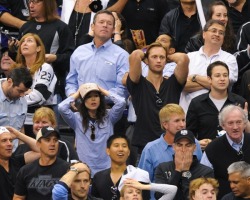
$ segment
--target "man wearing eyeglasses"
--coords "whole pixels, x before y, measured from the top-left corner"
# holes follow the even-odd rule
[[[180,105],[181,105],[185,112],[187,112],[190,103],[193,98],[197,96],[208,92],[211,87],[208,80],[207,75],[207,69],[208,65],[216,61],[221,61],[226,63],[229,69],[229,77],[230,83],[229,87],[231,87],[233,83],[237,81],[238,75],[238,67],[236,59],[233,55],[225,51],[221,50],[221,47],[224,41],[225,27],[223,23],[217,20],[209,20],[204,27],[203,32],[204,45],[200,49],[199,51],[191,52],[187,54],[190,60],[189,67],[189,72],[186,84],[184,89],[181,95],[180,101]]]
[[[159,138],[162,133],[162,131],[158,115],[161,108],[168,103],[179,103],[180,94],[185,84],[188,72],[188,66],[189,60],[186,54],[182,53],[176,53],[169,55],[167,50],[159,43],[152,43],[147,49],[146,55],[142,50],[137,50],[133,51],[129,58],[130,67],[126,85],[131,96],[137,119],[132,140],[132,145],[137,148],[138,160],[143,149],[147,143]],[[166,79],[163,76],[163,70],[168,59],[177,64],[173,75]],[[148,73],[147,77],[143,77],[142,73],[141,62],[144,61],[148,66]]]
[[[219,180],[219,190],[218,199],[221,199],[222,196],[230,192],[230,185],[228,179],[227,168],[234,162],[241,161],[245,161],[250,163],[250,150],[249,146],[250,142],[250,134],[244,133],[248,120],[247,115],[242,108],[237,105],[227,105],[219,114],[219,123],[221,127],[225,130],[226,134],[212,141],[206,148],[201,160],[201,163],[214,169],[215,178]]]
[[[30,164],[26,165],[20,169],[17,175],[13,200],[40,200],[51,199],[52,195],[52,191],[53,187],[66,172],[68,170],[69,164],[65,161],[57,157],[58,148],[59,144],[58,140],[60,137],[59,133],[53,128],[48,126],[45,126],[39,130],[36,136],[36,144],[39,150],[41,155],[40,159],[36,160]]]

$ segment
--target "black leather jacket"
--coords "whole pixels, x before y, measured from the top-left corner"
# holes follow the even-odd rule
[[[159,33],[160,34],[167,33],[169,34],[176,39],[178,35],[177,30],[177,23],[180,13],[182,10],[181,6],[178,6],[178,7],[170,11],[163,17],[160,28]],[[197,14],[197,18],[199,22],[201,28],[201,25],[200,20],[198,15]],[[178,41],[175,42],[177,43],[176,45],[178,46]]]
[[[198,34],[194,35],[196,36],[191,37],[186,46],[185,51],[187,53],[197,51],[199,51],[200,48],[202,48],[200,47],[204,45],[204,42],[201,34],[200,33]]]

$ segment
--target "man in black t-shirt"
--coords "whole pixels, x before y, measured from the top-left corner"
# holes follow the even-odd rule
[[[135,128],[131,144],[138,148],[138,153],[140,154],[142,150],[147,143],[156,139],[164,132],[161,128],[158,116],[159,110],[165,105],[169,103],[179,103],[180,94],[185,84],[188,72],[188,68],[189,60],[186,54],[180,53],[176,53],[169,55],[165,48],[160,43],[154,43],[149,46],[145,55],[142,50],[137,50],[133,51],[129,58],[130,65],[129,74],[127,80],[127,87],[129,92],[132,97],[132,102],[135,109],[137,120],[135,124]],[[173,75],[167,79],[163,78],[163,70],[168,58],[170,60],[177,64]],[[147,77],[142,77],[141,61],[144,61],[148,66],[148,73]]]
[[[68,169],[69,165],[66,161],[60,160],[62,159],[56,157],[58,149],[59,144],[58,140],[60,137],[59,133],[52,127],[45,126],[38,131],[36,138],[37,142],[37,146],[40,150],[41,155],[40,159],[37,160],[21,168],[17,175],[17,179],[15,187],[15,193],[13,199],[16,200],[22,199],[31,200],[35,200],[33,199],[40,200],[51,199],[52,195],[52,191],[53,187],[66,172]]]

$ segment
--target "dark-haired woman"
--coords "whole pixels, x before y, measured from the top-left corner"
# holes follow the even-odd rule
[[[59,104],[59,111],[66,123],[75,131],[76,137],[76,147],[78,155],[80,160],[87,163],[90,167],[92,172],[92,176],[97,172],[110,167],[110,160],[106,153],[106,142],[109,137],[113,134],[113,127],[116,122],[120,119],[123,113],[125,106],[125,99],[96,85],[95,83],[87,83],[82,85],[81,85],[77,92],[72,95]],[[70,108],[72,102],[73,102],[80,97],[81,102],[78,108],[78,112],[72,112]],[[113,107],[109,110],[106,109],[105,97],[110,99],[114,103]]]
[[[228,10],[224,2],[220,1],[214,1],[210,6],[208,12],[207,20],[208,20],[212,19],[221,21],[225,26],[226,28],[224,39],[224,41],[222,45],[222,50],[226,51],[233,54],[236,50],[236,37],[235,37],[231,23],[228,17]],[[200,48],[204,43],[202,36],[202,32],[201,32],[191,38],[190,39],[185,49],[186,53],[196,51],[198,51]]]

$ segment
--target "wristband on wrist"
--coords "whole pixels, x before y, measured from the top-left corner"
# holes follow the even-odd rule
[[[119,32],[114,32],[114,35],[119,34],[117,35],[121,35],[121,33]]]

